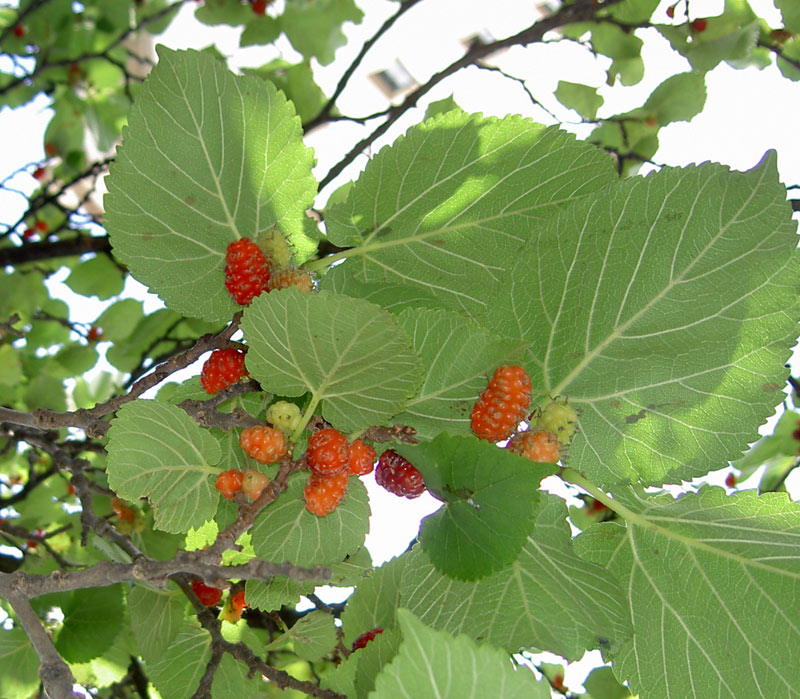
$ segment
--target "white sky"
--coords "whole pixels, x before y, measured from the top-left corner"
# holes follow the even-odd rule
[[[769,148],[777,148],[780,175],[786,184],[800,184],[800,149],[797,124],[800,111],[800,84],[784,80],[776,69],[736,71],[723,64],[707,75],[708,99],[704,111],[689,123],[675,123],[659,131],[661,147],[653,160],[674,166],[711,160],[739,169],[752,168]],[[384,97],[365,77],[370,72],[384,68],[397,56],[419,82],[460,55],[461,46],[445,37],[465,37],[485,27],[497,38],[512,34],[533,20],[533,3],[514,0],[492,0],[492,17],[481,19],[487,5],[459,0],[427,0],[409,11],[366,60],[337,104],[343,114],[364,115],[387,107]],[[516,48],[491,59],[509,73],[525,79],[531,92],[556,114],[565,119],[577,119],[551,96],[559,79],[596,85],[606,101],[598,116],[614,114],[640,105],[651,91],[669,75],[690,69],[687,62],[668,48],[668,43],[649,29],[643,53],[646,69],[645,78],[638,86],[610,88],[604,85],[606,62],[599,66],[585,50],[565,42],[526,49]],[[519,85],[498,75],[472,68],[461,72],[436,87],[416,110],[403,117],[373,149],[390,142],[421,118],[426,103],[452,95],[463,109],[498,116],[517,112],[549,124],[552,120],[543,110],[534,108]],[[376,486],[371,478],[366,480],[373,512],[367,544],[377,563],[403,552],[417,532],[420,518],[436,509],[439,503],[427,495],[413,501],[395,498]],[[45,97],[24,108],[0,111],[0,152],[4,174],[42,158],[42,133],[50,117]],[[193,20],[193,3],[187,3],[168,32],[156,39],[174,48],[202,48],[215,41],[234,66],[259,66],[277,55],[273,48],[238,49],[238,30],[228,27],[209,28]],[[364,42],[398,6],[385,0],[357,0],[365,10],[364,24],[344,27],[350,43],[338,51],[335,64],[314,71],[325,92],[331,94],[343,70]],[[322,176],[366,131],[356,124],[340,123],[314,133],[308,140],[318,157],[317,175]],[[51,288],[71,304],[72,320],[90,323],[108,304],[77,297],[59,283]],[[723,0],[691,0],[693,17],[713,16],[722,10]],[[771,0],[750,0],[750,4],[773,26],[780,26],[780,17]],[[4,221],[15,220],[22,211],[22,200],[0,193]],[[321,202],[342,182],[356,177],[368,159],[362,155],[327,189]],[[575,689],[588,669],[601,662],[594,653],[567,677]],[[291,61],[300,58],[284,38],[278,44],[281,55]],[[13,181],[20,190],[31,192],[37,184],[25,174]],[[123,294],[143,298],[145,288],[132,281]],[[665,10],[672,0],[664,0],[654,21],[667,21]],[[149,294],[146,306],[148,311],[161,306],[157,298]],[[790,487],[800,488],[800,476],[792,474]],[[568,127],[585,136],[589,127]],[[724,473],[712,479],[721,484]]]

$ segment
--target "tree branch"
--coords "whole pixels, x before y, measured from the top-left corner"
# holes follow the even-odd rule
[[[56,650],[49,635],[42,625],[38,617],[31,607],[27,597],[17,589],[14,574],[0,573],[0,592],[10,604],[17,619],[24,629],[41,661],[39,672],[47,696],[51,699],[72,699],[77,696],[71,691],[75,680],[68,666]]]
[[[409,94],[401,104],[390,109],[387,120],[381,124],[367,136],[356,144],[340,161],[333,166],[320,182],[320,191],[334,180],[359,155],[382,135],[426,94],[436,85],[463,68],[471,65],[485,57],[500,50],[518,45],[522,46],[542,40],[545,34],[565,24],[593,19],[598,11],[606,9],[620,0],[611,0],[599,6],[588,0],[574,4],[562,6],[557,12],[538,21],[533,25],[510,37],[489,43],[473,43],[462,57],[431,77],[428,81]]]
[[[401,16],[422,0],[407,0],[402,2],[395,14],[388,18],[373,36],[364,43],[360,52],[345,71],[335,89],[333,94],[318,115],[304,126],[305,133],[309,133],[329,120],[330,114],[337,100],[344,90],[355,71],[371,48],[393,25]],[[371,118],[366,116],[365,120]]]

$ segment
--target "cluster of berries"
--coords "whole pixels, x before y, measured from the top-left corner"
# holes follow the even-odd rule
[[[243,609],[249,606],[246,602],[245,597],[245,591],[242,589],[231,592],[223,607],[222,613],[220,618],[231,623],[236,623],[241,617]],[[217,605],[221,601],[223,593],[221,589],[207,585],[200,579],[193,579],[191,583],[192,590],[202,604],[209,607]]]
[[[560,459],[562,446],[570,443],[577,424],[577,413],[569,404],[566,398],[557,397],[534,412],[536,420],[529,429],[517,433],[518,424],[524,419],[529,406],[532,387],[531,380],[523,368],[519,366],[501,366],[494,373],[487,387],[480,395],[471,412],[471,430],[481,439],[497,443],[508,438],[507,449],[536,462],[556,463]]]
[[[288,445],[283,433],[279,430],[267,425],[257,425],[243,429],[239,439],[239,443],[243,450],[253,459],[262,464],[270,464],[278,461],[288,453]],[[255,469],[249,469],[244,472],[234,469],[230,469],[219,474],[216,480],[216,487],[225,498],[233,499],[235,493],[241,491],[252,500],[257,500],[269,482],[269,477]]]
[[[313,279],[307,271],[290,267],[276,271],[259,245],[245,237],[229,243],[226,255],[225,286],[237,304],[244,306],[248,305],[263,292],[295,286],[301,291],[308,292],[313,291]]]
[[[325,428],[315,432],[309,437],[306,458],[311,474],[304,490],[305,503],[309,512],[321,517],[331,513],[338,507],[345,495],[350,475],[362,476],[373,472],[376,450],[358,438],[349,444],[343,434],[332,428]]]

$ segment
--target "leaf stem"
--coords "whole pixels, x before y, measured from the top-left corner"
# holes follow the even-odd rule
[[[561,478],[565,481],[581,487],[597,500],[629,522],[653,529],[659,529],[659,527],[613,498],[608,495],[583,476],[583,475],[571,468],[565,468],[561,473]]]
[[[346,259],[351,256],[358,253],[360,249],[354,248],[351,248],[314,260],[308,262],[304,264],[305,269],[312,272],[326,268],[338,261]]]
[[[321,399],[316,394],[312,394],[312,398],[303,415],[300,423],[290,437],[290,441],[296,444],[306,426],[313,415]]]

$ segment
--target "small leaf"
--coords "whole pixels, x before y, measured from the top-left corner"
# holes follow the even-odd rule
[[[398,615],[403,637],[397,657],[376,678],[375,689],[370,695],[370,699],[387,699],[415,697],[458,697],[462,699],[483,699],[490,697],[529,699],[550,699],[550,685],[537,679],[528,667],[514,668],[506,651],[486,645],[479,645],[463,634],[455,637],[446,632],[432,630],[416,618],[408,610],[400,609]]]
[[[289,631],[286,635],[293,643],[293,648],[299,657],[311,662],[317,661],[332,653],[337,643],[337,634],[333,616],[328,612],[317,610],[304,615]]]
[[[86,662],[102,654],[111,644],[122,628],[123,604],[121,587],[117,585],[74,591],[67,602],[62,605],[64,621],[55,643],[56,648],[66,661],[73,663]]]
[[[288,489],[272,504],[259,515],[252,530],[252,541],[256,555],[264,560],[280,562],[289,561],[296,565],[308,567],[342,561],[348,553],[353,552],[363,545],[369,523],[369,508],[365,487],[357,477],[350,477],[346,497],[334,512],[323,517],[317,517],[306,510],[303,489],[308,477],[307,473],[297,473],[290,478]]]
[[[340,430],[355,430],[371,425],[381,425],[400,409],[416,389],[419,381],[420,361],[411,348],[409,338],[388,313],[368,302],[330,293],[302,294],[293,288],[261,295],[245,310],[241,325],[249,344],[246,362],[251,376],[259,381],[264,389],[284,396],[299,396],[310,391],[313,401],[323,401],[322,412],[324,417]]]
[[[671,76],[655,88],[641,109],[656,119],[661,126],[678,121],[688,121],[702,111],[706,101],[705,73],[699,72],[688,72]]]
[[[81,263],[74,268],[65,282],[75,293],[87,296],[96,296],[101,300],[105,300],[122,292],[124,285],[124,279],[120,269],[107,255],[99,254]]]
[[[360,23],[363,17],[363,13],[352,0],[317,0],[313,3],[288,3],[280,19],[284,31],[294,47],[298,51],[307,59],[316,58],[322,66],[333,62],[335,50],[346,43],[346,38],[339,27],[346,21]]]
[[[133,501],[146,496],[154,507],[155,527],[167,532],[180,533],[199,526],[214,515],[220,497],[212,482],[220,470],[213,467],[220,459],[219,444],[208,431],[201,428],[184,412],[175,406],[157,401],[138,400],[121,407],[108,433],[108,471],[109,485],[120,497]]]
[[[416,446],[398,445],[394,448],[415,465],[422,474],[429,491],[444,502],[444,506],[421,522],[420,537],[422,545],[439,571],[454,578],[472,580],[494,573],[517,558],[534,525],[534,507],[538,499],[540,479],[555,472],[555,465],[534,463],[489,443],[473,437],[458,437],[442,434],[429,443]]]
[[[33,695],[40,683],[38,672],[40,661],[26,633],[21,627],[16,626],[10,630],[4,628],[0,629],[0,666],[6,669],[0,673],[0,696],[7,697],[27,697]]]
[[[209,661],[211,638],[207,631],[198,627],[194,621],[186,620],[166,652],[159,658],[148,665],[148,676],[162,697],[170,699],[189,699],[194,693]]]
[[[172,582],[166,590],[155,590],[142,584],[135,585],[130,591],[127,596],[131,625],[139,652],[148,663],[159,660],[170,648],[182,625],[187,611],[187,600],[183,593],[174,586]]]
[[[313,582],[305,583],[297,582],[288,578],[274,577],[268,582],[257,580],[247,580],[246,585],[246,599],[249,606],[266,611],[278,610],[284,605],[294,608],[302,595],[313,592],[315,586]]]
[[[597,111],[602,105],[604,101],[603,97],[597,94],[597,88],[590,87],[586,85],[560,80],[554,94],[561,104],[568,108],[576,111],[583,117],[589,120],[595,120]]]

